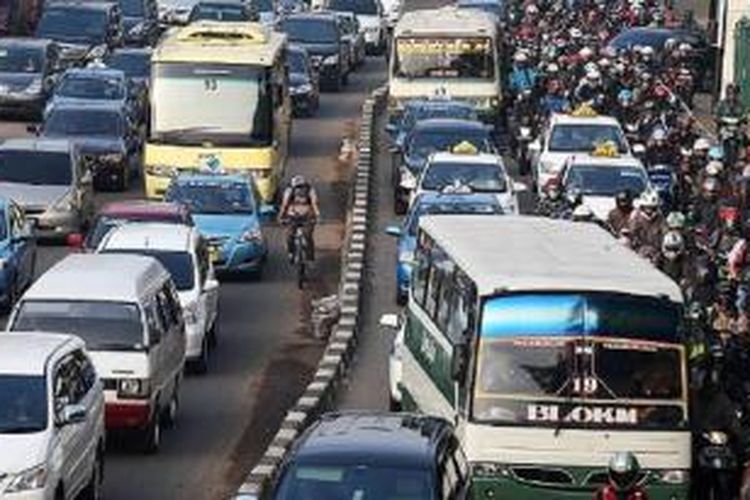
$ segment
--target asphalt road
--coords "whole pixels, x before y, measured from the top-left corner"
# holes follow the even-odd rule
[[[342,136],[354,136],[361,106],[366,94],[382,82],[385,76],[383,58],[371,59],[355,74],[344,92],[322,95],[320,114],[316,118],[295,120],[293,127],[292,156],[287,175],[302,173],[314,181],[321,200],[323,219],[316,233],[318,256],[312,286],[304,292],[297,291],[292,272],[284,258],[283,235],[278,227],[266,227],[270,248],[268,264],[261,280],[248,282],[233,280],[221,283],[219,342],[207,376],[187,376],[183,389],[178,427],[165,433],[162,450],[154,456],[144,456],[131,449],[126,439],[111,440],[106,462],[105,495],[108,500],[218,499],[227,497],[236,488],[266,447],[287,409],[299,396],[310,379],[322,351],[322,343],[312,338],[307,319],[310,298],[335,292],[338,277],[339,255],[351,167],[337,160]],[[38,272],[42,272],[68,252],[63,246],[43,246],[39,253]],[[1,122],[0,138],[26,136],[25,124],[17,122]],[[139,188],[127,194],[97,194],[97,202],[142,196]]]

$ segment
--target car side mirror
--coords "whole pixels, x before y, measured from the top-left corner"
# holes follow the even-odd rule
[[[454,345],[451,361],[451,376],[453,380],[461,384],[465,379],[468,354],[468,348],[466,343],[462,342]]]
[[[73,249],[79,249],[83,248],[84,236],[80,233],[70,233],[66,239],[66,246]]]
[[[542,149],[541,143],[539,140],[535,140],[528,144],[528,150],[534,153],[540,153]]]
[[[396,237],[401,237],[402,233],[401,227],[395,224],[391,224],[386,227],[385,232],[388,235]]]
[[[60,412],[57,421],[58,421],[58,425],[63,426],[75,424],[84,422],[87,417],[87,410],[85,406],[77,404],[66,404]]]
[[[387,313],[380,316],[379,325],[382,328],[392,330],[396,330],[400,328],[401,324],[400,316],[395,313]]]

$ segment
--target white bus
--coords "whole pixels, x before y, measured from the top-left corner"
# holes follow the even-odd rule
[[[474,491],[484,492],[482,498],[587,498],[606,481],[606,463],[616,451],[633,451],[643,466],[645,483],[650,498],[687,499],[691,461],[686,355],[680,334],[682,301],[680,289],[671,280],[595,225],[529,217],[505,216],[424,216],[421,218],[408,304],[389,362],[391,396],[395,405],[454,420],[473,468]],[[396,322],[392,316],[383,318],[384,324]]]

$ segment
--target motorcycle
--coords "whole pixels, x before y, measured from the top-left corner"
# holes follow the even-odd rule
[[[648,168],[647,173],[651,184],[659,196],[662,208],[666,213],[672,210],[675,199],[676,177],[671,166],[660,164]]]
[[[514,146],[518,160],[519,172],[522,175],[529,175],[531,166],[528,155],[528,145],[533,139],[533,120],[534,114],[532,102],[532,94],[531,90],[523,90],[517,97],[514,111],[515,117],[515,123]]]
[[[742,119],[734,117],[721,117],[719,120],[719,135],[726,160],[728,165],[734,165],[738,159],[739,151],[742,146],[742,132],[741,127]]]

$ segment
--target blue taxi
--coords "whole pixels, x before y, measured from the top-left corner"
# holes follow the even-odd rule
[[[453,192],[447,190],[443,192],[425,192],[418,195],[415,199],[402,225],[391,225],[386,228],[386,234],[398,237],[397,248],[398,252],[396,268],[396,300],[399,305],[403,305],[407,302],[410,280],[414,262],[414,251],[416,247],[419,220],[422,215],[454,214],[467,214],[472,215],[483,214],[494,215],[504,213],[497,197],[489,193]]]
[[[33,281],[34,277],[37,248],[31,225],[27,222],[23,210],[14,202],[8,199],[0,198],[0,309],[6,312],[11,309],[15,301],[21,294]]]
[[[211,259],[217,272],[246,273],[259,276],[266,259],[267,245],[261,226],[261,217],[267,209],[259,203],[260,198],[254,183],[249,177],[238,175],[192,173],[180,175],[173,179],[165,195],[165,200],[184,204],[190,209],[195,225],[207,240]]]

